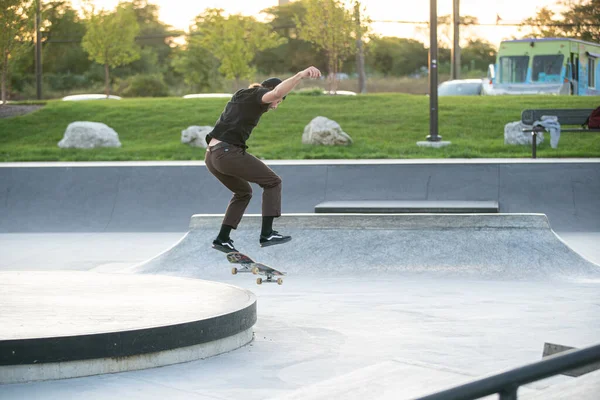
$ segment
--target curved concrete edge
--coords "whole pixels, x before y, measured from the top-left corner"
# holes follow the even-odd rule
[[[6,384],[23,383],[35,381],[63,379],[152,368],[193,361],[207,358],[232,351],[250,343],[253,339],[253,332],[252,327],[234,335],[211,342],[180,348],[157,352],[116,358],[105,358],[89,360],[9,366],[0,366],[0,384]]]
[[[156,275],[103,274],[83,271],[21,272],[6,271],[0,273],[0,383],[12,383],[36,380],[57,379],[148,368],[209,357],[238,348],[252,340],[252,328],[257,320],[257,299],[252,292],[232,285],[204,280]]]
[[[598,268],[599,274],[600,272],[600,263],[598,263],[580,253],[571,246],[557,233],[552,229],[550,229],[551,232],[558,241],[559,241],[560,245],[572,252],[579,258],[583,260],[590,265],[591,265]],[[600,280],[600,275],[596,278]]]
[[[556,235],[544,214],[392,214],[388,215],[360,214],[285,214],[274,222],[275,228],[294,237],[289,244],[262,249],[258,245],[260,215],[246,215],[237,230],[231,233],[237,248],[257,260],[286,272],[291,279],[296,275],[301,276],[353,274],[396,274],[466,279],[527,280],[600,280],[600,266],[584,258]],[[208,275],[223,274],[229,265],[222,254],[211,249],[211,243],[218,231],[223,215],[192,215],[190,230],[178,244],[159,256],[135,266],[130,272],[171,274],[175,275],[204,277]]]

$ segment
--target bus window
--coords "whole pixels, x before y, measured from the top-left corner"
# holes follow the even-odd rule
[[[564,55],[560,54],[553,55],[537,55],[533,58],[532,81],[537,82],[557,83],[562,81],[561,78],[562,67],[564,59]]]
[[[588,59],[588,87],[592,89],[595,89],[596,85],[596,63],[597,59],[593,57],[590,56]]]
[[[507,56],[503,57],[500,57],[499,83],[523,83],[526,81],[529,58],[528,56]]]

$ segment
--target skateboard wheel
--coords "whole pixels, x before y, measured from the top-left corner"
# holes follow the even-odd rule
[[[256,275],[258,275],[259,271],[259,268],[258,267],[254,267],[253,269],[252,267],[252,273]]]
[[[257,282],[258,285],[261,285],[263,282],[262,278],[257,278],[256,282]]]
[[[277,284],[280,285],[284,284],[283,283],[283,279],[282,278],[278,278],[277,280]]]
[[[234,267],[231,271],[233,275],[236,275],[238,273],[238,269]]]

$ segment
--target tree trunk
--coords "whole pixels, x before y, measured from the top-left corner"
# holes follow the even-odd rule
[[[333,94],[337,94],[338,74],[340,68],[339,67],[339,59],[338,61],[339,56],[338,56],[337,52],[334,52],[333,57],[333,66],[332,85],[332,89]]]
[[[328,90],[330,94],[334,94],[335,92],[336,69],[335,65],[336,63],[334,57],[335,59],[334,53],[330,51],[329,53],[328,51]]]
[[[362,37],[362,31],[360,23],[360,3],[357,1],[355,4],[355,11],[356,33],[357,38],[356,43],[357,50],[356,55],[356,69],[358,77],[358,86],[359,93],[366,93],[366,76],[364,66],[364,55]]]
[[[3,61],[1,75],[0,79],[1,81],[1,90],[0,88],[1,94],[1,102],[0,106],[2,106],[6,104],[7,98],[6,87],[8,64],[8,54],[6,53],[4,54],[3,55]]]
[[[8,52],[5,52],[2,56],[2,70],[0,74],[0,100],[2,100],[2,103],[0,103],[0,107],[6,104],[6,82],[8,78]]]
[[[109,71],[109,67],[108,63],[105,63],[105,93],[108,100],[110,93],[110,86]]]

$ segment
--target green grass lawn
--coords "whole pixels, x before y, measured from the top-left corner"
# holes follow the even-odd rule
[[[531,146],[510,146],[504,144],[504,127],[506,123],[520,120],[521,110],[528,108],[594,108],[600,105],[600,97],[509,96],[455,97],[440,97],[439,102],[439,134],[452,145],[439,149],[417,147],[416,142],[424,140],[429,133],[429,100],[426,96],[402,94],[373,94],[358,96],[308,96],[292,95],[275,111],[265,114],[248,142],[250,153],[265,159],[384,159],[415,158],[500,158],[531,157]],[[50,101],[40,110],[23,116],[0,119],[0,161],[60,161],[203,160],[205,150],[181,144],[181,131],[192,125],[214,125],[228,99],[209,99],[155,98],[149,99],[129,99],[118,101],[86,101],[74,102]],[[62,138],[68,124],[75,121],[92,121],[105,123],[118,133],[123,147],[116,149],[61,149],[56,145]],[[583,133],[563,132],[557,150],[550,147],[550,135],[546,132],[544,142],[538,149],[538,157],[600,157],[600,133]],[[301,137],[305,126],[316,116],[323,116],[335,120],[354,141],[353,145],[345,147],[310,146],[301,144]]]

